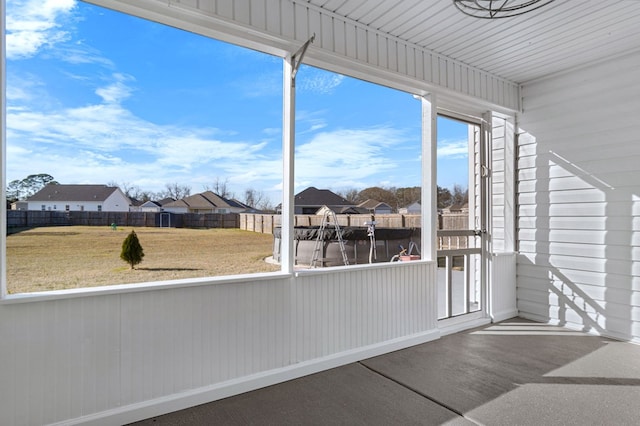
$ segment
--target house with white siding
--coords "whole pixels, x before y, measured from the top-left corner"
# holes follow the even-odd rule
[[[94,4],[273,55],[283,61],[283,181],[281,270],[269,273],[24,294],[8,294],[3,286],[0,296],[0,424],[123,424],[216,400],[437,339],[456,332],[518,316],[522,318],[640,344],[640,142],[636,123],[640,105],[640,2],[624,0],[601,2],[554,2],[522,15],[501,19],[482,19],[465,15],[450,1],[273,0],[274,5],[263,0],[90,0]],[[414,94],[419,105],[422,134],[421,259],[414,261],[303,270],[294,269],[294,214],[297,208],[294,167],[296,140],[295,81],[303,63]],[[463,121],[470,131],[469,230],[437,230],[437,116]],[[611,389],[606,376],[582,377],[579,370],[558,368],[535,387],[565,386],[567,397],[577,384]],[[459,307],[451,301],[452,268],[453,256],[462,256],[472,272],[465,277],[464,302]],[[446,248],[440,241],[467,240],[465,250]],[[527,388],[516,383],[517,402],[528,400]],[[583,399],[577,407],[598,407],[598,400]],[[6,234],[2,229],[2,266],[4,271]],[[48,202],[34,200],[34,209],[49,208]],[[486,333],[498,341],[500,330]]]
[[[130,199],[117,187],[111,187],[106,185],[62,184],[51,184],[44,187],[26,200],[27,206],[27,210],[58,211],[73,212],[71,211],[124,212],[128,212],[132,203]]]

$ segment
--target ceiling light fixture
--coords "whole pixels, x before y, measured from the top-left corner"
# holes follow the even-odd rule
[[[542,7],[554,1],[555,0],[453,0],[454,4],[459,10],[467,15],[478,18],[487,19],[494,19],[512,17],[527,13]]]

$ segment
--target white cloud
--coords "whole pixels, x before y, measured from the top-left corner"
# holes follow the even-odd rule
[[[76,5],[76,0],[11,0],[7,2],[6,23],[6,56],[9,60],[33,57],[44,47],[69,40],[70,36],[69,32],[61,28],[61,21],[71,13]]]
[[[391,171],[397,167],[392,154],[393,147],[403,142],[404,138],[400,131],[387,127],[376,127],[367,129],[350,129],[319,133],[306,143],[300,144],[296,152],[296,185],[304,186],[310,184],[322,187],[342,187],[344,182],[361,183],[376,175]]]
[[[457,159],[464,158],[468,157],[469,150],[468,146],[468,142],[465,140],[453,141],[449,141],[445,140],[438,143],[437,154],[438,158],[444,158]]]
[[[110,104],[115,103],[119,103],[123,100],[129,97],[132,91],[131,87],[126,85],[126,81],[130,81],[134,78],[121,74],[114,74],[115,81],[107,86],[96,89],[95,93],[102,98],[104,102]]]
[[[38,102],[23,102],[32,99],[25,88],[25,94],[15,97],[7,112],[7,131],[8,147],[7,175],[11,179],[18,179],[33,173],[50,173],[61,183],[104,183],[114,181],[129,181],[150,190],[159,190],[167,182],[211,184],[216,176],[228,176],[230,183],[239,185],[256,182],[275,186],[281,179],[281,152],[269,153],[267,141],[252,142],[232,140],[233,134],[221,132],[214,128],[198,128],[174,125],[161,125],[142,119],[123,107],[120,103],[135,89],[126,84],[133,79],[116,73],[110,82],[95,91],[103,102],[74,108],[38,109]]]
[[[342,75],[319,70],[311,67],[303,66],[297,76],[297,87],[301,90],[319,94],[332,94],[337,87],[344,81],[345,77]]]

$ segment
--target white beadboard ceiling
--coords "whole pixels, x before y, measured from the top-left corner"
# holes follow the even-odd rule
[[[490,20],[469,17],[459,12],[450,0],[295,0],[293,2],[333,13],[429,50],[436,52],[516,83],[523,83],[553,74],[635,50],[640,48],[640,0],[558,0],[540,9],[518,17]]]

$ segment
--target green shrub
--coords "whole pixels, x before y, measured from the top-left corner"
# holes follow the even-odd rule
[[[139,264],[142,260],[144,256],[143,248],[142,247],[134,230],[129,234],[123,242],[120,258],[131,265],[131,269],[134,269],[135,265]]]

